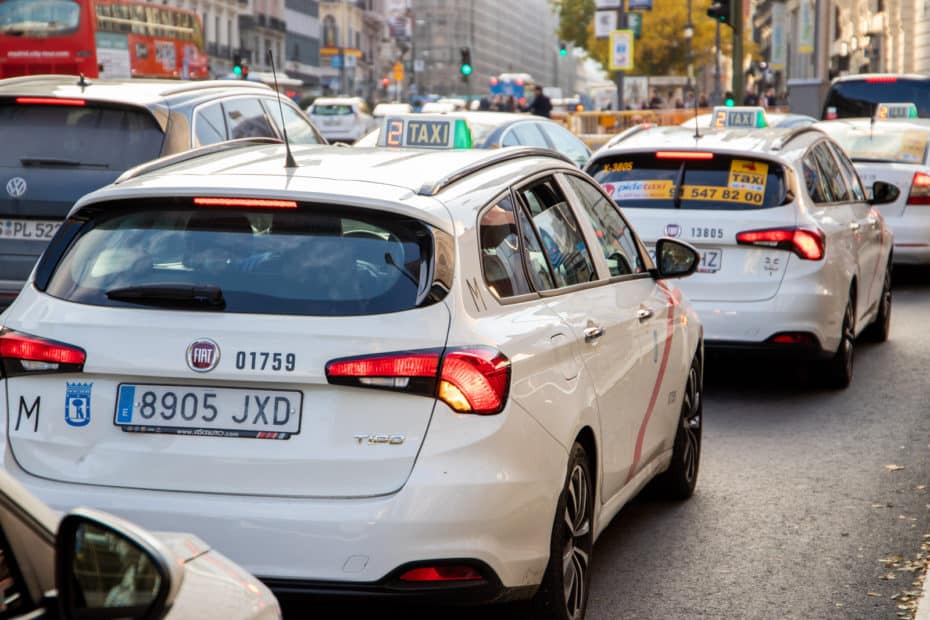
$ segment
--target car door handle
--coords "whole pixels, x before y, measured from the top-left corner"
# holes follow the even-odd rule
[[[853,231],[858,231],[860,228],[860,224],[856,222],[853,222],[849,224],[849,228]]]
[[[593,325],[584,329],[583,333],[584,333],[585,342],[590,343],[595,341],[605,334],[606,330],[602,327],[597,325]]]
[[[654,311],[649,308],[641,308],[637,310],[637,317],[640,322],[644,322],[650,319],[654,316]]]

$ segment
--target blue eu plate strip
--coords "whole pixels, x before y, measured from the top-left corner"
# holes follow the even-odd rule
[[[117,408],[116,422],[128,424],[132,422],[132,416],[135,390],[135,386],[129,385],[120,386]]]

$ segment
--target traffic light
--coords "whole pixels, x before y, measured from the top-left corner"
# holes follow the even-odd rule
[[[733,94],[731,91],[727,91],[724,96],[725,98],[724,105],[727,107],[734,107],[735,103],[735,99]]]
[[[707,11],[707,15],[722,24],[726,25],[733,26],[733,12],[736,7],[742,3],[735,0],[713,0]]]
[[[460,73],[463,80],[467,81],[469,76],[472,74],[473,70],[471,59],[470,47],[462,47],[460,50]]]
[[[560,41],[559,46],[559,55],[562,57],[566,57],[568,53],[567,46],[565,42],[564,41]]]
[[[243,70],[241,55],[236,52],[233,57],[233,72],[238,78],[242,79],[244,71]]]
[[[390,85],[390,79],[386,77],[381,80],[381,84],[382,88],[387,89]]]

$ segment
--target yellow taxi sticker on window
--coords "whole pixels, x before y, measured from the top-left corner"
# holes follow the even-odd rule
[[[727,202],[734,202],[751,204],[757,206],[762,204],[764,199],[764,192],[750,189],[740,188],[694,185],[684,185],[680,191],[680,197],[684,200]]]
[[[633,169],[633,161],[618,161],[616,162],[612,162],[606,163],[602,169],[602,172],[609,173],[613,172],[632,171]]]
[[[674,183],[670,180],[653,180],[649,181],[626,181],[614,183],[607,183],[603,184],[604,189],[616,200],[655,199],[670,199],[674,191]]]
[[[919,163],[923,161],[925,156],[928,143],[928,139],[926,134],[911,134],[905,136],[902,140],[901,147],[896,159],[903,161]]]
[[[764,194],[767,180],[768,164],[753,160],[747,160],[735,159],[731,161],[728,188],[750,190],[754,192],[759,192]]]

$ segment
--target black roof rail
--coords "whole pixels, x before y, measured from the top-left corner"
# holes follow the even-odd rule
[[[484,169],[488,166],[526,157],[547,157],[555,159],[577,166],[571,159],[561,153],[549,149],[538,147],[508,147],[487,151],[491,154],[477,162],[468,165],[435,181],[424,183],[417,193],[422,196],[434,196],[452,184]]]
[[[778,151],[784,149],[787,144],[796,138],[808,132],[814,132],[822,135],[826,135],[823,131],[810,125],[803,125],[791,129],[783,136],[774,141],[770,149],[773,151]]]
[[[118,184],[143,175],[177,164],[213,154],[251,146],[273,144],[283,144],[281,139],[266,137],[254,137],[230,140],[190,150],[150,161],[127,170],[115,180],[113,184]]]

